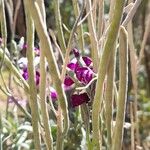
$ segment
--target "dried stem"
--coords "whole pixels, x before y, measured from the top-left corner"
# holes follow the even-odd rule
[[[98,17],[97,30],[98,30],[97,33],[98,40],[99,42],[100,37],[101,39],[103,27],[104,21],[103,22],[104,16],[104,0],[100,0],[98,3],[99,7]]]
[[[69,119],[68,115],[67,102],[66,97],[64,91],[62,87],[62,84],[60,79],[60,75],[54,54],[53,50],[52,49],[51,41],[50,41],[46,27],[43,23],[42,15],[41,14],[38,5],[35,1],[32,1],[28,0],[27,3],[27,7],[31,8],[30,9],[30,14],[32,17],[34,21],[37,33],[39,37],[44,53],[45,56],[48,62],[49,67],[52,79],[54,83],[56,90],[58,94],[58,101],[60,106],[62,110],[64,121],[63,135],[66,135],[67,132],[69,127]]]
[[[131,150],[134,150],[135,149],[135,145],[134,132],[134,115],[133,108],[133,104],[134,103],[130,102],[130,111],[131,125]]]
[[[1,57],[0,68],[0,75],[4,85],[7,90],[6,82],[5,84],[4,78],[2,72],[2,68],[5,58],[6,49],[7,43],[7,29],[6,22],[5,9],[4,0],[1,0],[0,5],[0,23],[2,38],[2,40],[4,44],[3,47],[3,52],[4,50],[3,55],[2,59]]]
[[[136,0],[132,8],[129,12],[125,20],[123,21],[122,26],[126,27],[128,23],[132,20],[133,17],[136,12],[136,11],[140,4],[142,0]]]
[[[123,135],[123,127],[125,115],[126,101],[127,97],[127,93],[128,75],[128,40],[127,33],[124,27],[122,27],[120,28],[119,45],[119,71],[120,69],[119,76],[119,94],[117,102],[117,107],[116,124],[114,130],[112,142],[112,150],[120,150],[122,145]]]
[[[57,133],[56,146],[56,150],[63,150],[64,146],[63,147],[64,144],[63,131],[62,116],[62,111],[60,107],[61,106],[58,106],[57,117],[56,115],[57,119]]]
[[[45,133],[45,137],[46,145],[48,150],[52,150],[53,148],[53,140],[51,132],[51,130],[49,122],[49,117],[47,105],[46,100],[46,63],[45,65],[46,60],[44,54],[43,48],[41,42],[40,45],[40,98],[41,112],[43,123]],[[37,2],[40,8],[41,14],[43,18],[43,21],[46,27],[46,16],[45,12],[44,1],[42,0],[37,0]]]
[[[27,35],[27,46],[28,44],[27,52],[26,56],[27,54],[28,63],[29,65],[27,66],[28,70],[29,78],[29,84],[30,88],[29,95],[31,111],[32,119],[33,132],[34,138],[34,145],[36,150],[40,150],[41,148],[40,146],[41,144],[39,130],[39,116],[38,112],[37,95],[37,91],[35,81],[35,75],[34,58],[34,30],[35,32],[33,21],[30,14],[29,13],[29,7],[27,7],[26,0],[24,0],[25,10],[26,17]]]
[[[142,42],[139,56],[139,60],[138,61],[139,65],[140,65],[142,58],[143,58],[145,45],[147,41],[149,33],[150,33],[150,13],[147,18],[148,19],[146,23],[145,30]]]
[[[108,66],[112,49],[112,46],[113,48],[116,41],[118,34],[120,22],[122,15],[124,4],[125,0],[116,0],[115,6],[113,19],[110,25],[109,29],[108,34],[104,48],[103,55],[102,53],[102,58],[100,59],[100,63],[98,73],[98,78],[96,86],[95,95],[93,104],[92,109],[92,118],[93,136],[93,143],[96,148],[99,149],[101,148],[101,142],[102,144],[101,137],[99,126],[99,114],[101,110],[101,106],[103,93],[103,85],[104,81]]]
[[[16,34],[15,33],[16,28],[16,24],[19,8],[20,10],[21,2],[20,0],[17,0],[17,3],[15,9],[13,23],[13,34]],[[13,36],[14,36],[15,35],[13,35]]]
[[[137,90],[138,86],[137,77],[137,57],[134,45],[133,39],[132,22],[130,21],[127,26],[128,36],[129,34],[128,38],[129,46],[130,51],[129,52],[130,56],[131,72],[133,87],[134,99],[134,114],[136,126],[135,128],[136,132],[135,132],[137,143],[138,141],[138,145],[140,144],[139,135],[139,127],[138,123],[137,108]]]
[[[115,45],[112,51],[112,54],[110,60],[108,68],[107,77],[106,91],[105,102],[106,115],[106,119],[107,135],[108,149],[110,149],[111,145],[112,131],[111,133],[112,129],[112,114],[113,104],[114,92],[113,88],[114,90],[114,86],[115,70],[115,66],[116,48]]]

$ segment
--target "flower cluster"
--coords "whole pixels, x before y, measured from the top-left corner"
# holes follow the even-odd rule
[[[69,62],[67,66],[68,70],[68,74],[66,76],[65,80],[64,82],[65,86],[69,87],[73,85],[74,83],[76,84],[85,86],[86,85],[92,80],[95,75],[95,74],[92,67],[93,66],[92,61],[89,57],[85,56],[81,56],[79,52],[75,47],[73,50],[72,50],[75,57]],[[74,92],[71,96],[71,103],[72,107],[75,107],[80,105],[84,103],[87,103],[90,99],[87,92],[86,92],[82,90],[75,91]],[[73,77],[68,75],[69,73],[74,75]],[[74,77],[74,81],[73,79]]]
[[[84,103],[89,103],[87,102],[91,100],[90,99],[88,95],[88,93],[83,90],[75,90],[74,86],[75,87],[79,86],[78,85],[82,86],[86,86],[93,78],[95,75],[94,71],[93,70],[93,65],[92,61],[89,57],[85,56],[82,56],[76,48],[75,48],[72,50],[75,57],[68,63],[67,68],[67,73],[63,84],[64,86],[64,90],[67,91],[73,89],[73,94],[70,95],[71,98],[70,101],[72,107],[76,107]],[[57,100],[57,93],[55,89],[51,87],[50,90],[50,96],[53,101]],[[22,75],[26,81],[27,79],[28,81],[28,74],[27,67],[25,64],[22,71],[23,71]],[[35,77],[35,81],[37,86],[39,85],[40,75],[41,74],[37,71],[36,70]],[[39,57],[39,49],[36,49],[35,47],[35,51],[37,51]],[[28,45],[24,45],[25,49],[27,46]]]

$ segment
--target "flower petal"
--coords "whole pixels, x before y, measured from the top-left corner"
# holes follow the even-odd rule
[[[71,60],[70,63],[69,62],[67,66],[70,70],[74,71],[78,66],[77,59],[75,58]]]
[[[66,76],[64,82],[64,83],[66,86],[70,86],[75,83],[74,82],[71,78],[72,77]]]
[[[77,79],[81,82],[85,84],[87,84],[92,80],[93,76],[93,71],[87,67],[79,67],[76,69],[76,73],[75,71]]]
[[[86,56],[83,56],[82,58],[86,65],[89,66],[90,66],[90,65],[92,62],[91,58]]]

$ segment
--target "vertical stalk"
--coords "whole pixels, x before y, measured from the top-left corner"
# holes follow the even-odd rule
[[[128,75],[128,40],[127,33],[124,27],[122,27],[120,28],[119,45],[119,71],[120,69],[119,76],[120,80],[119,81],[119,94],[117,103],[117,107],[116,124],[114,129],[114,133],[112,143],[112,150],[120,150],[122,146],[123,134],[123,127],[125,115],[126,101],[127,97],[127,93]]]
[[[49,118],[47,106],[46,99],[46,74],[45,57],[42,45],[40,42],[40,98],[41,112],[43,123],[45,134],[46,145],[48,150],[52,150],[53,148],[53,140],[51,132],[51,130],[49,122]],[[39,6],[43,19],[43,21],[46,27],[46,16],[45,12],[44,1],[42,0],[37,0],[37,2]]]
[[[79,46],[83,53],[84,47],[84,43],[83,30],[82,25],[81,23],[80,27],[77,28],[78,38],[78,40]],[[78,17],[80,13],[79,12],[79,8],[78,1],[76,0],[72,0],[73,4],[74,11],[76,19]]]
[[[58,108],[57,117],[57,133],[56,146],[56,150],[63,150],[64,145],[63,132],[62,116],[62,110],[59,104]]]
[[[2,132],[3,128],[2,123],[2,116],[0,111],[0,150],[3,150],[2,143]]]
[[[96,30],[96,26],[97,18],[97,8],[98,0],[93,0],[92,5],[93,7],[94,5],[92,13],[93,17],[93,21],[95,30]]]
[[[103,18],[104,20],[104,0],[100,0],[98,3],[98,9],[99,7],[98,12],[98,17],[97,30],[97,34],[98,42],[99,40],[102,35],[103,23],[104,23]]]
[[[107,136],[108,148],[109,150],[111,146],[112,130],[111,132],[112,128],[112,114],[113,104],[114,92],[113,88],[114,90],[114,86],[115,70],[115,64],[116,50],[116,46],[114,46],[114,48],[112,50],[112,54],[109,62],[107,76],[106,92],[105,101],[106,117],[106,122],[107,132]]]
[[[5,11],[4,0],[1,0],[0,5],[0,16],[1,30],[2,38],[4,45],[5,48],[7,44],[7,29],[6,20]]]
[[[102,144],[100,131],[99,126],[99,114],[101,110],[101,106],[103,93],[103,85],[104,81],[108,66],[112,49],[113,48],[117,38],[119,29],[120,22],[122,15],[124,4],[125,0],[116,0],[115,6],[113,19],[110,25],[109,29],[108,34],[104,48],[103,55],[102,53],[102,57],[100,60],[99,68],[98,72],[98,76],[95,93],[92,109],[92,118],[93,136],[93,144],[97,149],[101,149],[101,144]]]
[[[66,49],[66,45],[63,32],[62,26],[62,22],[60,12],[60,4],[59,6],[60,1],[59,0],[55,0],[53,1],[54,3],[55,16],[56,24],[57,31],[57,35],[59,42],[60,46],[64,56],[65,56]]]
[[[60,77],[60,73],[58,68],[58,64],[57,66],[56,61],[53,50],[52,49],[51,41],[50,41],[46,27],[43,23],[42,15],[41,14],[38,6],[36,2],[34,1],[27,0],[27,7],[29,7],[30,13],[34,21],[36,29],[38,35],[43,48],[44,54],[48,62],[49,67],[52,79],[54,83],[56,90],[58,94],[58,100],[60,107],[61,107],[64,120],[63,129],[63,135],[66,135],[67,132],[69,127],[69,122],[68,111],[67,107],[68,107],[66,98],[62,85]]]
[[[135,148],[135,144],[134,131],[134,119],[133,108],[133,104],[134,103],[130,102],[130,111],[131,125],[131,150],[134,150]]]
[[[7,27],[6,22],[5,9],[4,0],[1,0],[0,3],[0,23],[2,38],[2,40],[4,44],[3,47],[3,52],[4,50],[3,56],[0,63],[0,75],[2,79],[4,85],[6,89],[8,89],[4,80],[4,78],[2,72],[2,68],[5,58],[6,49],[7,43]]]
[[[135,98],[134,99],[134,117],[136,126],[135,127],[135,133],[137,144],[138,145],[140,145],[139,132],[138,116],[137,115],[137,90],[138,86],[137,77],[137,70],[138,68],[136,58],[136,53],[133,40],[133,32],[132,19],[127,25],[128,37],[128,41],[130,52],[129,50],[130,60],[131,68],[131,72],[133,87],[133,93]],[[133,0],[129,0],[129,3],[133,2],[131,1]],[[137,0],[136,2],[138,2]]]
[[[27,33],[27,46],[28,44],[27,52],[28,66],[29,82],[30,89],[29,92],[30,103],[32,119],[33,132],[34,138],[34,145],[36,150],[40,150],[40,139],[38,118],[39,118],[38,110],[37,97],[37,91],[35,81],[35,70],[33,60],[34,62],[34,50],[33,52],[34,46],[34,26],[33,21],[29,13],[29,7],[26,7],[26,0],[24,0],[25,8],[26,19]]]
[[[53,140],[51,132],[51,129],[49,123],[49,119],[47,106],[46,99],[46,74],[45,61],[45,57],[43,53],[41,52],[40,57],[40,99],[41,111],[43,123],[44,128],[45,132],[46,143],[47,147],[48,150],[52,150],[53,148]],[[41,51],[44,50],[40,48]]]
[[[94,70],[97,72],[99,59],[98,44],[96,34],[96,28],[93,27],[95,27],[94,25],[93,14],[91,11],[90,14],[88,16],[88,26],[90,35],[91,47],[91,58],[92,56]],[[88,13],[91,9],[91,0],[87,0],[86,5],[86,12]]]

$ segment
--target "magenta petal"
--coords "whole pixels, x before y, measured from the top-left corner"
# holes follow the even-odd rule
[[[26,66],[23,70],[23,74],[22,75],[25,80],[29,79],[28,78],[28,72]]]
[[[76,70],[76,73],[75,71],[77,79],[81,82],[85,84],[87,84],[92,80],[93,76],[93,71],[87,67],[80,67],[79,69],[79,66]]]
[[[77,65],[73,63],[69,63],[67,66],[69,69],[74,70],[75,70],[76,66]]]
[[[81,82],[83,82],[84,78],[83,76],[84,72],[85,70],[86,72],[86,68],[84,67],[79,67],[76,69],[76,73],[75,71],[77,79]]]
[[[69,62],[67,66],[70,70],[74,71],[78,66],[77,59],[75,58],[71,60],[70,63]]]
[[[73,94],[71,97],[71,101],[72,107],[76,107],[84,103],[86,103],[90,100],[87,94],[88,93],[83,93],[81,94]]]
[[[57,94],[56,90],[52,87],[50,87],[50,96],[53,101],[57,100],[58,95]]]
[[[85,56],[81,58],[83,59],[83,60],[88,67],[92,62],[91,58],[90,58],[86,56]]]
[[[71,78],[72,77],[66,76],[64,82],[65,86],[70,86],[75,83],[74,82]]]

